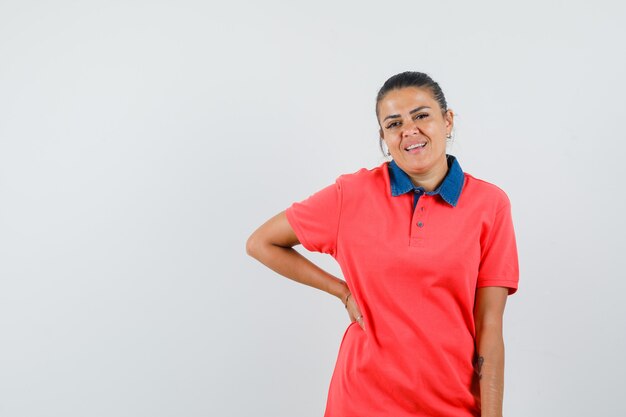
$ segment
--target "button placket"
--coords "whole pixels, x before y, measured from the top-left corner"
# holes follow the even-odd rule
[[[430,200],[430,196],[426,194],[422,194],[419,199],[413,213],[412,220],[411,234],[410,245],[421,247],[424,245],[424,241],[426,229],[428,209],[425,209],[429,206]]]
[[[421,197],[414,211],[414,218],[418,221],[414,222],[417,227],[422,228],[424,225],[423,219],[424,215],[424,198],[426,195],[422,195],[422,191],[420,190],[416,190],[416,194],[417,193],[422,196]]]

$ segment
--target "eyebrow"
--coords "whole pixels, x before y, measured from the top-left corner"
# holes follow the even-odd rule
[[[426,106],[420,106],[410,111],[409,114],[412,114],[416,112],[420,111],[424,109],[430,109],[430,107]],[[397,118],[401,116],[398,114],[392,114],[394,115],[389,115],[383,119],[383,122],[388,119],[393,118]]]

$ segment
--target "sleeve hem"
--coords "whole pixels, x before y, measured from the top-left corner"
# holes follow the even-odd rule
[[[498,286],[508,288],[508,294],[511,295],[517,291],[518,287],[518,281],[514,280],[496,279],[486,279],[484,280],[479,280],[477,284],[477,288],[487,287],[492,286]]]
[[[314,251],[314,250],[307,240],[303,231],[298,221],[294,216],[292,212],[291,207],[290,207],[285,210],[286,217],[293,230],[303,247],[309,251]]]

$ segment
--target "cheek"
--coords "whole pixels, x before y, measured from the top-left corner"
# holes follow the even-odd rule
[[[443,124],[437,123],[432,125],[429,130],[434,139],[438,139],[442,138],[445,142],[446,128],[445,124]]]
[[[383,137],[383,138],[387,144],[392,145],[396,143],[400,142],[400,137],[398,134],[387,132]]]

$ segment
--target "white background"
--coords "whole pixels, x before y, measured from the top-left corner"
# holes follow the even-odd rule
[[[87,416],[321,416],[340,340],[349,321],[340,300],[279,276],[245,255],[245,240],[264,220],[333,181],[338,175],[381,164],[374,108],[375,92],[390,75],[407,70],[425,71],[440,83],[456,116],[456,139],[448,151],[457,156],[465,171],[503,187],[512,201],[521,267],[520,290],[508,300],[505,317],[506,365],[505,414],[510,417],[545,416],[625,416],[626,406],[623,399],[626,349],[624,179],[625,7],[621,1],[449,2],[445,1],[341,2],[69,1],[0,1],[0,417]],[[311,253],[310,257],[332,273],[341,274],[332,258]]]

